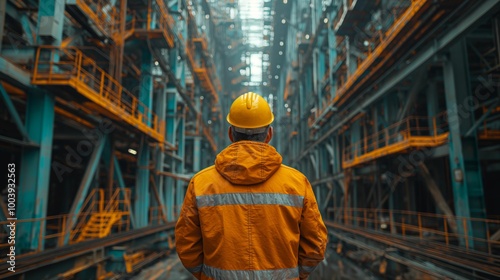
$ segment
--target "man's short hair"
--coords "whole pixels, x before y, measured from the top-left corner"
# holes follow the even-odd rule
[[[240,132],[237,132],[233,126],[231,132],[232,130],[233,141],[236,142],[244,140],[250,141],[263,142],[266,140],[269,128],[269,126],[267,126],[264,131],[264,132],[252,134],[248,134]]]

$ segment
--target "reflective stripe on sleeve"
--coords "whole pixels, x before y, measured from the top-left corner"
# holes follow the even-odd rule
[[[225,270],[212,267],[205,265],[203,267],[203,273],[207,276],[215,279],[222,280],[247,279],[261,280],[276,279],[294,279],[299,277],[298,267],[294,268],[290,268],[270,270]]]
[[[186,268],[189,272],[195,274],[193,273],[197,273],[200,272],[203,268],[203,264],[197,266],[196,267]]]
[[[286,194],[272,193],[228,193],[224,194],[201,195],[196,197],[197,205],[199,207],[226,205],[280,205],[296,207],[302,207],[304,197],[299,195]]]

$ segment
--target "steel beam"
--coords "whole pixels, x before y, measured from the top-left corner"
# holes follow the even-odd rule
[[[314,142],[308,145],[298,157],[294,159],[294,163],[298,162],[320,143],[329,138],[331,134],[335,132],[362,111],[384,95],[395,86],[414,72],[421,67],[429,63],[435,55],[455,42],[462,36],[482,23],[482,19],[486,18],[490,15],[494,14],[498,10],[500,3],[496,0],[487,0],[482,2],[475,9],[470,12],[452,28],[440,37],[436,41],[418,54],[407,67],[396,72],[371,95],[359,104],[356,105],[350,113],[336,120],[333,126]],[[397,64],[391,69],[396,69]]]
[[[449,145],[450,149],[449,157],[451,174],[451,182],[453,190],[455,211],[456,215],[465,219],[458,223],[458,233],[469,238],[460,238],[461,245],[481,250],[486,248],[486,244],[478,242],[475,238],[486,239],[486,223],[477,221],[471,221],[471,218],[485,219],[486,215],[482,177],[478,153],[477,135],[466,137],[465,133],[474,125],[474,112],[468,101],[471,97],[470,78],[466,43],[464,39],[450,48],[450,60],[445,62],[443,70],[444,76],[444,84],[450,135]]]
[[[54,120],[55,111],[54,113],[55,100],[53,94],[38,90],[30,90],[27,95],[26,128],[30,139],[40,147],[24,147],[22,152],[17,207],[18,211],[17,219],[43,219],[27,223],[20,224],[17,232],[16,249],[19,253],[38,249],[44,247],[45,220],[47,209],[49,186]]]
[[[82,179],[81,181],[70,210],[66,224],[64,239],[63,245],[69,244],[71,231],[76,222],[88,193],[90,186],[93,181],[95,177],[96,172],[98,168],[101,157],[108,138],[107,133],[99,139],[93,151]]]

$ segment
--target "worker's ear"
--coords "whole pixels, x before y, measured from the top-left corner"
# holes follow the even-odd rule
[[[229,138],[232,143],[234,143],[234,140],[232,130],[232,126],[229,126],[228,133]]]
[[[265,141],[265,143],[269,143],[271,141],[273,134],[273,128],[271,125],[268,129],[268,131]]]

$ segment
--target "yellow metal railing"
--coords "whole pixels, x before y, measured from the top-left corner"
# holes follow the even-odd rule
[[[79,242],[90,239],[96,238],[100,238],[110,235],[114,227],[120,232],[122,228],[125,230],[129,230],[130,226],[129,217],[129,211],[130,207],[125,197],[130,197],[130,190],[126,189],[124,194],[121,189],[115,189],[111,197],[105,200],[104,195],[104,190],[100,188],[100,193],[101,195],[99,201],[99,211],[92,212],[89,219],[85,219],[84,225],[79,228],[72,231],[71,239],[75,242]],[[121,194],[123,194],[123,198],[119,199]]]
[[[138,17],[135,13],[132,13],[132,18],[126,25],[126,31],[125,38],[130,37],[134,32],[139,31],[156,31],[161,32],[166,41],[169,48],[173,48],[175,45],[175,37],[174,33],[175,21],[172,16],[168,12],[161,0],[158,0],[158,16],[156,19],[154,26],[152,23],[153,17],[153,10],[149,10],[146,18],[142,19]]]
[[[500,140],[500,130],[488,129],[486,128],[481,130],[480,131],[478,135],[478,136],[480,140]]]
[[[431,118],[415,116],[409,117],[386,128],[371,135],[367,136],[355,143],[343,147],[342,168],[349,168],[388,155],[403,152],[411,148],[434,147],[442,145],[448,141],[448,125],[444,113]]]
[[[98,67],[95,61],[83,55],[81,51],[75,48],[60,48],[48,46],[44,46],[37,49],[35,64],[32,79],[32,83],[36,85],[64,85],[73,87],[78,92],[101,107],[102,113],[113,118],[122,120],[150,136],[159,142],[164,143],[164,138],[165,124],[164,120],[159,120],[157,116],[135,96],[127,90],[119,83],[102,69]]]
[[[385,37],[372,52],[368,54],[366,58],[360,63],[358,65],[357,69],[351,74],[343,85],[337,90],[337,94],[329,104],[330,105],[335,105],[333,104],[341,105],[341,98],[352,94],[355,88],[359,87],[361,84],[359,79],[367,79],[363,76],[368,69],[372,68],[376,65],[382,65],[382,62],[378,62],[383,55],[392,44],[397,41],[398,36],[407,36],[403,31],[407,24],[415,18],[430,1],[431,0],[413,0],[410,5],[399,17],[394,23],[385,33]],[[315,119],[311,125],[314,125],[315,122],[322,117],[324,110],[316,110]],[[345,7],[341,6],[342,12],[335,21],[334,24],[338,24],[343,16]],[[391,56],[386,56],[384,61]],[[376,72],[375,70],[370,73]]]
[[[83,205],[81,214],[73,215],[73,219],[78,221],[77,225],[70,232],[70,239],[73,243],[82,232],[86,224],[92,215],[99,212],[107,209],[121,215],[119,220],[113,224],[113,229],[116,233],[130,230],[130,217],[129,212],[130,207],[127,199],[123,195],[123,191],[119,189],[115,190],[112,197],[114,203],[108,203],[104,198],[104,192],[100,189],[95,189],[89,193]],[[58,247],[64,245],[64,239],[67,233],[67,229],[66,225],[70,217],[69,213],[41,218],[16,220],[16,226],[18,229],[23,227],[24,224],[37,223],[45,223],[46,232],[39,232],[38,239],[38,246],[32,253],[40,252],[46,249]],[[5,229],[10,221],[0,221],[0,235],[6,234]],[[5,250],[11,246],[9,243],[0,243],[0,251]],[[130,197],[130,189],[126,189],[127,196]],[[41,246],[43,242],[45,245]]]
[[[471,240],[476,244],[481,244],[481,247],[486,248],[489,255],[500,249],[500,241],[489,238],[500,229],[500,219],[488,219],[464,217],[455,216],[455,218],[440,214],[429,213],[400,210],[396,210],[365,208],[329,208],[327,211],[327,219],[339,224],[372,230],[386,232],[407,238],[411,238],[428,241],[434,241],[442,243],[446,246],[456,246],[462,239],[466,249],[470,249],[469,243]],[[468,235],[467,225],[478,226],[480,224],[486,228],[486,234],[485,238],[474,237]],[[463,232],[454,232],[451,228],[450,223],[450,219],[454,219],[455,223],[463,228]]]
[[[119,14],[116,9],[109,1],[95,0],[76,0],[77,5],[87,16],[90,19],[94,22],[96,27],[100,29],[103,33],[110,37],[117,31],[116,27],[119,21]]]
[[[166,218],[163,213],[163,210],[161,206],[153,206],[149,208],[149,223],[150,225],[154,225],[163,224],[166,219]]]

